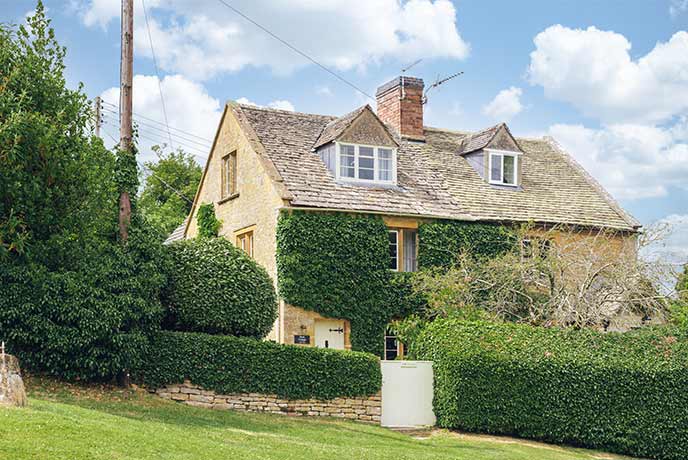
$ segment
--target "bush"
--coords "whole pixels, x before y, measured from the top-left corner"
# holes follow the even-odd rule
[[[277,300],[272,280],[264,269],[225,238],[196,238],[198,239],[180,241],[169,246],[172,260],[166,297],[171,317],[169,322],[178,330],[193,332],[203,332],[213,334],[226,334],[262,338],[271,330],[277,315]]]
[[[152,235],[142,234],[133,227],[126,249],[117,244],[103,242],[98,246],[85,249],[81,252],[71,245],[59,246],[67,253],[80,253],[69,270],[55,270],[41,264],[15,266],[0,264],[0,339],[7,342],[10,352],[18,355],[24,367],[30,370],[44,372],[69,380],[108,380],[138,364],[142,351],[147,347],[149,334],[158,331],[162,312],[158,294],[165,281],[161,269],[163,255],[160,243],[151,243]]]
[[[381,373],[378,359],[372,355],[355,352],[285,345],[245,338],[192,333],[162,332],[156,336],[144,364],[136,373],[135,378],[153,389],[169,384],[181,383],[186,379],[209,390],[224,394],[233,393],[252,393],[275,394],[281,397],[293,399],[352,397],[376,394],[381,389]]]
[[[646,329],[634,332],[604,334],[589,330],[551,329],[512,324],[467,323],[454,320],[437,320],[424,329],[412,351],[418,358],[434,360],[435,380],[434,408],[439,426],[478,432],[504,434],[608,450],[615,452],[659,459],[683,459],[688,441],[688,340],[684,332],[672,329]]]

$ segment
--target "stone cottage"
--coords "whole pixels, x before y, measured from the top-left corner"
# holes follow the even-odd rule
[[[413,271],[417,269],[418,227],[420,221],[441,219],[508,224],[531,222],[544,226],[563,224],[585,229],[612,229],[617,232],[619,244],[632,244],[640,224],[620,207],[603,188],[551,138],[531,139],[514,137],[504,122],[475,133],[424,126],[423,119],[423,80],[401,76],[377,88],[377,113],[368,104],[340,117],[277,110],[230,102],[226,104],[189,218],[170,240],[197,236],[196,215],[200,203],[214,203],[217,216],[223,223],[220,233],[249,254],[276,280],[276,227],[280,212],[286,208],[315,212],[353,212],[381,215],[389,229],[390,270]],[[329,318],[281,301],[278,319],[269,338],[281,343],[349,348],[350,323],[337,318]],[[384,354],[393,359],[397,352],[391,339]]]

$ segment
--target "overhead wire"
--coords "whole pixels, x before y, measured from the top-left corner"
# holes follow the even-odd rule
[[[187,131],[169,125],[169,129],[173,131],[177,131],[189,136],[194,137],[207,142],[212,143],[213,142],[209,139]],[[132,112],[135,117],[143,119],[160,125],[164,127],[168,126],[163,122],[154,119],[140,114],[136,112]],[[105,105],[110,107],[103,107],[103,110],[108,111],[114,114],[118,114],[119,109],[117,105],[104,101],[100,101]]]
[[[207,153],[200,148],[199,147],[187,144],[177,141],[177,145],[183,148],[184,151],[204,161],[207,160]],[[138,132],[138,137],[157,144],[164,144],[167,142],[160,139],[160,133],[152,133],[139,127]],[[117,128],[112,119],[108,118],[104,118],[103,123],[113,127]]]
[[[168,119],[165,102],[163,94],[162,85],[153,43],[152,36],[148,19],[147,10],[145,0],[141,0],[148,36],[150,48],[156,74],[159,93],[160,96],[163,114],[171,147],[173,147],[172,138],[169,128],[169,124]]]
[[[137,124],[137,125],[146,127],[146,128],[162,132],[164,134],[169,134],[170,137],[174,136],[176,138],[199,146],[205,148],[209,149],[211,147],[211,143],[207,142],[202,142],[177,134],[173,134],[169,133],[162,128],[155,126],[140,120],[135,117],[133,117]],[[106,117],[110,116],[112,120],[112,115],[104,114],[105,118]]]
[[[280,37],[271,31],[266,27],[262,25],[228,3],[224,0],[217,0],[232,11],[260,29],[298,54],[310,61],[325,71],[368,98],[375,101],[375,98],[331,69],[317,61],[317,60]]]

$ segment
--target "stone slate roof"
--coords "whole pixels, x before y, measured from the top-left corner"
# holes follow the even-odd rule
[[[163,243],[163,244],[167,245],[172,243],[176,241],[183,240],[187,223],[188,221],[188,217],[179,226],[172,231],[172,232]]]
[[[461,154],[492,137],[501,124],[481,132],[479,136],[464,132],[425,127],[425,142],[415,142],[396,138],[399,145],[397,160],[397,187],[367,186],[336,182],[312,147],[331,135],[323,136],[325,131],[337,131],[332,125],[349,116],[339,118],[232,104],[230,106],[252,141],[273,164],[292,206],[410,215],[440,218],[483,221],[505,221],[553,223],[632,230],[639,226],[638,222],[622,210],[600,185],[551,139],[516,139],[522,150],[522,189],[514,190],[490,185],[472,168]]]
[[[503,126],[509,131],[505,123],[501,123],[478,132],[465,135],[460,144],[457,153],[462,154],[466,154],[480,150],[486,147],[498,132],[501,127]]]
[[[334,119],[325,125],[313,146],[313,148],[319,147],[335,140],[342,132],[348,128],[355,119],[369,106],[365,105],[341,117]]]

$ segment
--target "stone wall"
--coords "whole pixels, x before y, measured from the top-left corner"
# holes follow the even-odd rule
[[[337,398],[330,400],[309,399],[305,400],[294,400],[279,398],[275,395],[248,393],[221,395],[209,390],[204,389],[187,381],[183,384],[171,385],[158,389],[155,393],[161,398],[180,402],[192,406],[220,410],[233,410],[253,412],[261,412],[294,416],[323,416],[343,418],[379,424],[381,415],[381,398],[379,394],[367,397],[351,398]]]

